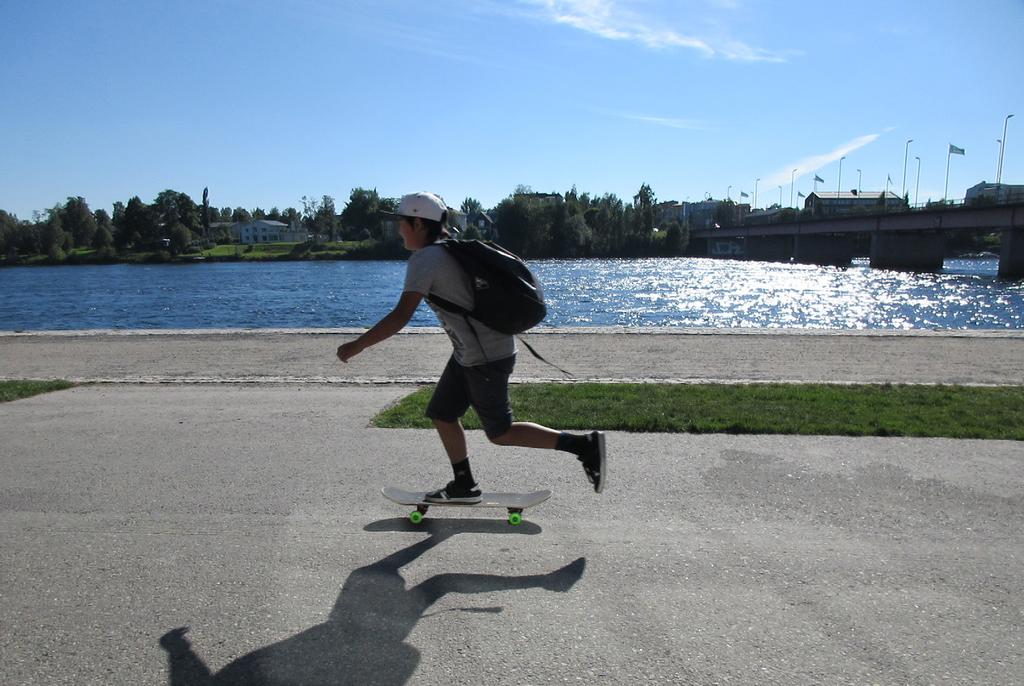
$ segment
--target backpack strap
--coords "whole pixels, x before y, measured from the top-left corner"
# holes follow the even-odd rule
[[[570,378],[575,378],[573,374],[552,363],[539,354],[521,335],[515,335],[519,340],[535,358],[561,372]],[[489,363],[478,333],[472,323],[464,308],[458,308],[462,310],[461,314],[464,320],[476,339],[481,352],[484,354],[485,360]]]
[[[550,362],[540,355],[521,335],[517,335],[517,337],[534,357],[544,363],[558,370],[570,378],[575,378],[573,374]]]

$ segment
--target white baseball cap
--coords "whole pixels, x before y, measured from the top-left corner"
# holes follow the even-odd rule
[[[381,212],[385,215],[404,217],[418,217],[435,221],[440,221],[447,210],[447,206],[444,200],[438,195],[427,192],[418,192],[405,195],[401,198],[396,212]]]

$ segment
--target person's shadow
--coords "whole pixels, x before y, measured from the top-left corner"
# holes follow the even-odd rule
[[[162,636],[159,644],[168,653],[170,686],[353,684],[404,685],[419,664],[419,652],[405,641],[427,609],[448,593],[480,594],[506,590],[536,588],[565,593],[581,578],[587,561],[582,557],[550,573],[522,576],[450,573],[436,575],[409,589],[398,571],[456,533],[475,533],[533,535],[540,532],[540,526],[527,522],[513,529],[503,522],[477,519],[461,520],[427,520],[414,530],[430,532],[430,536],[379,561],[353,571],[346,580],[328,620],[290,638],[240,657],[213,674],[185,638],[188,628],[173,629]],[[366,531],[412,531],[406,520],[385,520],[365,526]],[[466,610],[480,612],[502,612],[500,606]]]

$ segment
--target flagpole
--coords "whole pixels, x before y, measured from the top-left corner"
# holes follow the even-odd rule
[[[839,197],[841,190],[841,183],[842,163],[846,156],[842,156],[839,161],[839,167],[837,185],[837,204]]]
[[[1007,131],[1008,120],[1014,116],[1014,114],[1008,114],[1004,120],[1004,127],[1002,139],[1000,139],[1000,151],[998,163],[996,183],[998,187],[1001,183],[1001,173],[1003,165],[1003,155]],[[997,197],[999,192],[997,188]]]
[[[917,163],[917,176],[915,190],[915,206],[917,206],[919,202],[919,185],[920,177],[921,161],[920,156],[916,157]]]
[[[793,201],[795,196],[793,196],[795,185],[795,173],[798,169],[793,169],[791,173],[791,195],[790,206],[793,207],[794,205]]]
[[[950,160],[952,152],[952,148],[950,147],[947,153],[947,164],[944,190],[943,201],[944,205],[946,203],[948,195],[948,180],[950,164]]]
[[[908,157],[909,148],[909,144],[913,142],[913,139],[907,139],[905,147],[905,156],[904,163],[902,188],[901,197],[906,194],[906,177]]]

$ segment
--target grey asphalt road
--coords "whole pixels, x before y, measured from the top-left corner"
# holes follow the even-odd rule
[[[638,684],[1016,684],[1024,682],[1024,543],[1024,450],[1015,442],[815,437],[650,435],[610,434],[610,484],[604,495],[590,493],[577,463],[559,453],[490,447],[478,433],[470,436],[476,474],[490,490],[551,488],[556,494],[513,529],[491,511],[432,509],[426,527],[406,524],[404,510],[379,496],[381,485],[430,486],[450,478],[440,446],[431,431],[369,429],[371,415],[411,390],[404,385],[211,384],[99,384],[0,405],[0,680],[5,684]]]

